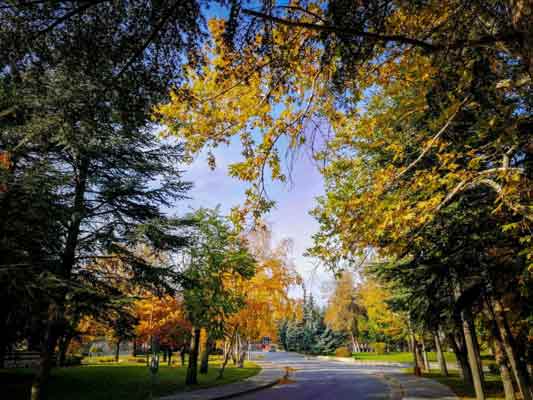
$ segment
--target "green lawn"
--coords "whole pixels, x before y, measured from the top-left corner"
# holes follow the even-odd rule
[[[452,371],[448,377],[441,375],[439,371],[433,370],[429,372],[423,373],[423,376],[436,380],[452,389],[456,394],[456,395],[462,399],[466,399],[470,400],[476,398],[475,393],[473,388],[466,385],[457,371]],[[485,380],[485,391],[487,396],[487,400],[499,400],[504,399],[503,387],[500,376],[498,374],[486,373],[484,374]]]
[[[53,370],[50,382],[50,399],[57,400],[144,400],[148,398],[150,392],[151,378],[148,368],[143,363],[128,361],[127,357],[119,363],[97,363],[75,367],[57,368]],[[238,381],[254,375],[260,371],[260,367],[253,363],[247,363],[243,369],[233,368],[230,364],[226,369],[223,380],[216,380],[220,363],[219,359],[215,359],[210,364],[210,372],[206,375],[199,375],[199,385],[187,388],[184,384],[186,369],[176,365],[170,366],[161,366],[159,372],[159,383],[154,386],[154,396],[160,396],[176,392],[208,387]],[[3,393],[10,393],[10,400],[25,400],[29,399],[31,381],[33,373],[30,369],[5,369],[0,371],[0,384]],[[98,358],[89,362],[102,361]]]
[[[356,353],[352,356],[357,360],[380,361],[386,362],[390,362],[411,363],[413,360],[413,354],[410,352],[392,352],[380,355],[370,352],[368,353]],[[448,362],[454,362],[456,361],[454,353],[445,352],[445,357]],[[435,352],[428,352],[429,362],[437,361],[437,356]]]

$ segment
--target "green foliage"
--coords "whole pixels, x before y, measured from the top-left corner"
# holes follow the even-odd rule
[[[210,210],[206,209],[200,209],[188,217],[195,224],[190,230],[191,242],[184,254],[188,267],[183,271],[184,279],[184,290],[183,294],[186,313],[187,317],[193,326],[209,328],[210,334],[220,336],[223,332],[224,324],[227,317],[237,312],[244,304],[243,294],[237,290],[239,280],[249,279],[254,275],[256,262],[246,246],[245,242],[237,233],[226,218],[220,215],[219,209]]]
[[[377,355],[381,355],[386,354],[386,343],[381,342],[377,342],[372,345],[374,351]]]

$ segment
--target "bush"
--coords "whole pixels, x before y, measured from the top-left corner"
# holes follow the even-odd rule
[[[338,357],[351,357],[351,352],[345,347],[340,347],[335,350],[335,356]]]
[[[382,355],[386,353],[386,344],[382,342],[376,342],[373,347],[374,347],[374,352],[379,355]]]
[[[115,357],[104,357],[106,358],[102,358],[98,360],[98,363],[112,363],[116,362]]]
[[[131,357],[127,359],[128,362],[139,363],[146,363],[146,358],[142,357]]]

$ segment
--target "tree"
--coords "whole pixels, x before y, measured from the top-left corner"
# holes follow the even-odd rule
[[[219,210],[199,209],[189,217],[196,224],[191,233],[191,245],[187,248],[185,253],[184,286],[183,297],[186,316],[192,326],[191,343],[186,380],[187,385],[197,384],[197,364],[201,331],[203,327],[209,335],[215,337],[221,334],[228,318],[239,310],[244,304],[244,299],[241,292],[235,290],[235,282],[249,279],[254,275],[256,262],[248,250],[244,241],[231,226],[228,220],[220,215]]]
[[[359,335],[359,318],[365,315],[365,311],[358,303],[358,296],[352,274],[346,270],[336,282],[336,286],[332,295],[329,299],[324,319],[326,324],[333,329],[343,332],[350,336],[352,344],[352,351],[358,351],[359,347],[357,340]]]
[[[11,168],[2,171],[1,223],[16,231],[15,237],[25,238],[17,243],[5,236],[9,231],[2,229],[2,243],[9,258],[2,260],[8,279],[24,286],[21,290],[10,292],[23,297],[11,298],[13,304],[23,304],[28,298],[26,288],[39,285],[45,292],[32,307],[32,330],[40,333],[41,364],[32,392],[33,399],[43,398],[53,351],[64,325],[63,314],[73,293],[90,292],[106,278],[96,275],[88,266],[97,258],[111,253],[130,266],[131,278],[145,281],[146,285],[172,286],[176,277],[166,268],[150,268],[132,253],[132,248],[140,239],[166,249],[183,245],[184,241],[174,231],[179,224],[160,210],[181,198],[190,185],[180,180],[180,172],[176,167],[183,155],[180,145],[159,140],[150,130],[150,107],[165,98],[165,87],[179,75],[179,60],[187,54],[193,57],[200,31],[197,23],[198,9],[196,2],[156,3],[140,1],[118,3],[96,2],[84,4],[51,2],[24,4],[7,3],[0,13],[2,62],[0,66],[2,115],[0,138],[2,150],[8,152]],[[24,209],[27,215],[18,221]]]
[[[274,246],[271,239],[271,232],[266,225],[259,225],[252,231],[246,234],[249,249],[257,261],[255,274],[251,279],[237,281],[236,289],[242,294],[244,301],[243,307],[228,320],[227,339],[231,339],[232,335],[237,335],[233,349],[239,366],[243,367],[244,358],[248,347],[253,341],[257,341],[266,336],[276,341],[278,322],[288,316],[292,309],[289,291],[300,279],[289,256],[290,246],[290,240],[285,240]]]

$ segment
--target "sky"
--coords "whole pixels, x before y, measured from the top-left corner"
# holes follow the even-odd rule
[[[326,304],[327,290],[331,285],[333,275],[320,266],[316,260],[304,256],[306,249],[312,245],[312,234],[318,230],[318,224],[309,212],[315,205],[315,198],[324,192],[322,176],[307,154],[298,154],[293,165],[290,184],[281,183],[267,184],[267,193],[270,199],[276,201],[276,208],[264,217],[272,230],[274,244],[285,238],[291,238],[294,244],[292,257],[297,270],[303,278],[307,290],[312,293],[318,304]],[[191,208],[205,207],[212,208],[220,205],[222,213],[228,214],[231,208],[244,202],[247,184],[228,175],[228,164],[242,160],[239,143],[233,140],[229,146],[219,147],[215,152],[217,167],[214,171],[208,167],[205,154],[200,155],[192,164],[185,167],[184,179],[193,182],[194,186],[187,194],[192,198],[179,205]],[[206,17],[227,18],[228,8],[214,6],[209,9],[203,10]],[[303,292],[295,287],[290,293],[295,297],[301,297]]]
[[[315,206],[315,197],[321,195],[324,189],[322,177],[308,155],[302,153],[298,155],[293,165],[290,184],[276,183],[267,185],[267,195],[277,203],[275,209],[265,216],[265,220],[271,226],[274,244],[285,238],[291,238],[294,244],[292,257],[297,270],[302,276],[307,289],[312,293],[318,303],[325,303],[324,289],[332,278],[331,274],[325,271],[314,259],[302,256],[312,242],[312,234],[318,230],[318,224],[308,212]],[[244,202],[247,184],[229,176],[228,171],[228,165],[241,159],[240,150],[237,142],[229,146],[218,148],[215,152],[217,166],[214,171],[208,167],[205,154],[199,156],[192,164],[185,167],[184,180],[193,182],[193,187],[187,194],[192,198],[185,201],[179,206],[191,208],[205,207],[212,208],[220,204],[221,210],[224,214],[228,214],[231,208]],[[292,297],[299,297],[303,294],[300,289],[295,288],[291,291]]]

